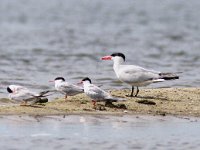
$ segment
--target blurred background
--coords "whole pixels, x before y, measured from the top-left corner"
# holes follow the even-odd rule
[[[8,84],[18,84],[26,86],[35,90],[40,90],[53,89],[55,85],[48,82],[58,76],[64,76],[68,82],[76,83],[86,76],[90,77],[95,84],[102,84],[104,89],[113,89],[128,88],[130,86],[120,83],[117,79],[112,68],[112,61],[101,61],[100,58],[105,55],[109,55],[115,52],[123,52],[126,56],[126,64],[132,64],[139,65],[146,68],[158,70],[164,72],[183,72],[179,80],[150,85],[148,88],[161,87],[196,87],[200,85],[200,68],[200,20],[199,16],[200,8],[200,0],[164,0],[166,1],[154,0],[149,1],[143,0],[111,0],[107,1],[97,0],[27,0],[0,0],[0,82],[5,88]],[[1,97],[7,95],[4,87],[0,89]]]

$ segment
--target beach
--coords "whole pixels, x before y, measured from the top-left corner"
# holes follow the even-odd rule
[[[179,116],[187,116],[200,117],[200,88],[158,88],[154,89],[144,89],[140,91],[138,97],[127,97],[125,96],[131,92],[127,89],[123,90],[110,90],[110,93],[114,96],[123,97],[127,99],[127,101],[119,102],[113,102],[112,106],[111,104],[105,106],[105,102],[98,102],[95,109],[90,99],[84,94],[80,94],[75,96],[69,97],[65,102],[64,96],[46,103],[39,103],[29,106],[19,106],[19,104],[15,104],[11,103],[6,99],[1,99],[3,105],[0,108],[0,114],[3,115],[48,115],[64,115],[75,114],[79,115],[86,114],[97,115],[95,114],[110,115],[121,115],[125,114],[136,115],[160,115],[164,116],[168,115]]]

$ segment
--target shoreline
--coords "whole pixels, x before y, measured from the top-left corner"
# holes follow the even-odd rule
[[[126,97],[125,95],[130,93],[130,89],[120,90],[111,90],[111,94],[114,96],[125,97],[128,101],[112,103],[115,104],[105,107],[103,102],[98,102],[97,109],[94,109],[90,99],[83,94],[81,94],[71,97],[69,97],[67,101],[64,101],[63,96],[50,102],[40,104],[36,104],[32,106],[20,106],[16,105],[12,106],[0,106],[0,115],[23,115],[38,116],[61,115],[111,115],[115,116],[128,115],[138,115],[169,116],[177,116],[196,117],[200,117],[200,88],[160,88],[156,89],[142,89],[139,94],[137,98],[133,97],[134,98]],[[1,99],[1,103],[6,101],[5,97],[4,99]]]

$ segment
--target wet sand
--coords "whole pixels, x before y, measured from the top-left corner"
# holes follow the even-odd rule
[[[126,94],[130,94],[130,90],[112,90],[111,93],[113,95],[127,98],[128,100],[124,102],[113,103],[112,105],[105,106],[105,103],[97,103],[96,109],[94,108],[90,99],[83,94],[80,94],[76,96],[70,97],[65,102],[63,98],[56,99],[50,102],[39,104],[35,104],[32,106],[20,106],[16,104],[11,104],[5,99],[1,99],[1,104],[5,104],[0,107],[0,115],[57,115],[80,114],[94,114],[117,115],[127,114],[140,115],[144,115],[148,114],[153,115],[161,115],[165,116],[166,115],[191,116],[200,117],[200,88],[160,88],[158,89],[145,89],[141,90],[137,98],[135,97],[131,98],[126,96]]]

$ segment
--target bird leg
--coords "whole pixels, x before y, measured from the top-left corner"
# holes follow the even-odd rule
[[[128,97],[133,97],[134,87],[135,86],[132,86],[132,90],[130,95],[125,95]]]
[[[65,95],[65,102],[67,102],[67,95]]]
[[[93,100],[92,99],[93,106],[96,110],[96,102],[97,101]]]
[[[139,88],[137,86],[137,90],[135,96],[136,98],[139,92]]]

